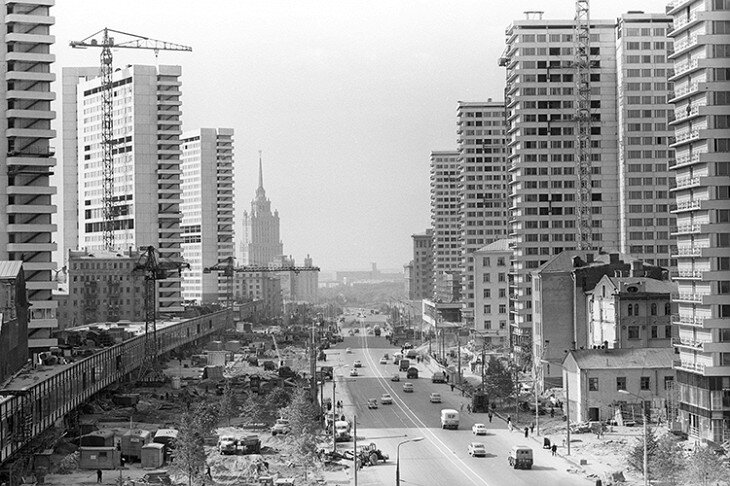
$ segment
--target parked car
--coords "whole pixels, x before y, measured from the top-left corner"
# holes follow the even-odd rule
[[[382,395],[380,400],[382,404],[392,404],[393,402],[392,397],[391,395],[386,393]]]
[[[379,362],[381,364],[387,364],[388,362],[387,358],[383,357],[382,357]]]
[[[353,365],[355,368],[359,368],[362,367],[362,362],[359,360],[355,360],[353,364]]]
[[[440,393],[431,393],[429,397],[430,404],[431,403],[441,403],[442,400],[441,397]]]
[[[378,407],[378,403],[377,399],[368,399],[367,403],[368,409],[377,409]]]
[[[475,457],[486,457],[487,453],[486,449],[485,444],[476,442],[471,442],[468,447],[468,452],[470,456]]]
[[[472,431],[474,435],[487,435],[487,429],[485,425],[481,423],[475,423],[472,427]]]
[[[400,380],[400,375],[397,373],[392,376],[391,381],[395,382],[399,382]]]
[[[352,368],[350,371],[350,375],[351,377],[355,377],[358,376],[358,370],[356,368]]]
[[[525,469],[531,469],[533,465],[533,453],[532,449],[526,446],[513,446],[509,453],[508,458],[509,465],[516,469],[524,468]]]
[[[403,391],[406,392],[414,392],[414,388],[413,384],[409,382],[405,382],[403,385]]]
[[[349,348],[346,348],[346,354],[352,354],[352,352],[351,348],[347,347]]]
[[[272,426],[271,431],[272,436],[288,434],[291,430],[289,420],[281,418],[276,420],[275,424]]]
[[[405,351],[406,350],[409,350],[413,348],[413,346],[410,342],[406,342],[403,347]]]

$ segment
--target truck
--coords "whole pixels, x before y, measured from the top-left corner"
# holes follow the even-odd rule
[[[374,332],[373,330],[375,336],[381,336],[381,330],[380,326],[376,325],[374,328]]]
[[[452,428],[457,430],[459,426],[459,411],[452,409],[441,409],[441,415],[440,420],[442,429]]]
[[[418,370],[417,368],[412,366],[413,367],[408,367],[406,379],[411,379],[418,378]]]
[[[349,422],[340,420],[335,422],[335,434],[334,432],[336,442],[346,442],[351,440],[350,427]]]
[[[402,371],[407,372],[410,366],[410,360],[408,359],[400,359],[399,364],[399,371]]]
[[[433,373],[432,378],[432,383],[446,383],[446,377],[445,373],[441,371],[438,371]]]

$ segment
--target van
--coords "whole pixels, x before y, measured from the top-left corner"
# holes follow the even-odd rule
[[[350,424],[346,421],[335,421],[335,442],[345,442],[351,440],[350,429]]]
[[[440,371],[433,373],[432,378],[432,383],[446,383],[446,376],[444,372]]]
[[[406,359],[401,359],[399,362],[399,371],[402,371],[407,372],[410,366],[410,360]]]
[[[533,464],[533,453],[532,449],[526,446],[518,445],[511,448],[508,458],[509,465],[515,469],[531,469]]]
[[[459,411],[452,409],[441,409],[441,425],[442,429],[452,428],[457,430],[459,426]]]

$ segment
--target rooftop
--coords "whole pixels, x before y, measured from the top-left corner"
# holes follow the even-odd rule
[[[0,260],[0,279],[15,279],[21,271],[23,261],[8,261]]]
[[[571,351],[566,355],[564,362],[572,358],[580,369],[636,369],[659,368],[672,368],[674,353],[673,348],[666,348],[639,348],[617,349],[613,348],[605,349],[577,350]]]
[[[506,251],[510,251],[509,244],[510,246],[511,240],[506,238],[504,239],[497,240],[475,251],[475,253],[479,252]]]

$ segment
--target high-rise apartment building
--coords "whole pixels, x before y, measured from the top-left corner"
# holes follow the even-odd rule
[[[673,85],[666,78],[672,67],[671,55],[673,43],[666,35],[671,26],[671,18],[664,14],[646,14],[637,12],[620,15],[616,28],[616,44],[619,186],[620,252],[641,258],[645,263],[670,268],[677,264],[671,257],[673,240],[670,234],[675,225],[675,216],[669,211],[674,202],[670,189],[674,186],[674,173],[668,170],[674,151],[668,147],[674,130],[667,123],[673,119],[673,108],[667,101]]]
[[[51,71],[51,64],[55,62],[55,55],[49,51],[55,40],[50,31],[55,19],[49,14],[54,0],[24,1],[8,0],[2,13],[2,57],[5,81],[3,87],[4,110],[0,120],[0,129],[4,135],[0,139],[0,153],[4,154],[0,164],[0,260],[21,261],[31,309],[28,325],[28,346],[32,349],[57,345],[56,339],[50,336],[57,327],[56,310],[57,303],[52,300],[52,292],[57,286],[52,274],[56,267],[51,255],[57,248],[53,234],[57,230],[51,216],[57,211],[51,200],[57,189],[49,183],[52,169],[56,162],[50,142],[56,135],[50,124],[56,113],[50,108],[55,95],[50,86],[56,76]]]
[[[181,90],[181,68],[177,66],[153,66],[131,65],[113,72],[114,182],[114,238],[116,250],[152,246],[159,250],[160,257],[181,260],[180,206],[181,198],[180,180]],[[78,208],[78,212],[64,211],[64,227],[77,229],[76,241],[67,240],[68,250],[79,249],[92,252],[104,248],[103,234],[102,167],[103,155],[101,135],[102,121],[101,79],[92,68],[69,68],[63,70],[64,124],[69,123],[64,129],[64,186],[66,193],[77,193],[64,198],[64,203]],[[181,277],[158,281],[157,305],[161,312],[182,311]]]
[[[278,211],[271,211],[271,201],[267,198],[263,185],[262,161],[259,159],[259,179],[255,197],[251,204],[251,212],[244,211],[243,218],[243,233],[241,245],[244,265],[268,265],[283,256],[283,244],[280,239],[280,223]]]
[[[679,419],[683,429],[693,437],[712,440],[719,444],[730,438],[730,404],[727,398],[730,393],[730,314],[730,11],[730,0],[675,0],[667,7],[667,13],[673,17],[673,27],[668,36],[674,40],[674,74],[668,79],[675,84],[671,101],[675,106],[675,118],[671,124],[675,131],[675,140],[671,146],[675,152],[676,186],[675,190],[677,227],[675,233],[677,249],[678,314],[674,323],[678,326],[678,339],[675,344],[679,364],[675,364],[679,399]]]
[[[409,283],[408,294],[410,300],[416,300],[429,299],[433,298],[433,229],[429,228],[425,233],[417,234],[412,234],[413,246],[413,259],[410,265],[408,279]]]
[[[574,20],[545,20],[538,18],[515,21],[506,29],[507,48],[499,63],[506,67],[506,97],[510,182],[510,236],[513,242],[513,277],[511,291],[514,301],[513,344],[526,345],[531,342],[532,318],[531,273],[551,257],[576,246],[577,218],[576,124],[574,120],[577,104],[574,55]],[[590,37],[591,81],[591,111],[594,122],[591,129],[590,157],[592,162],[592,234],[594,248],[617,249],[619,242],[617,151],[615,21],[592,20]]]
[[[204,269],[234,256],[233,235],[233,206],[234,202],[233,187],[233,129],[221,128],[203,128],[182,134],[182,201],[181,205],[182,217],[181,227],[183,257],[190,267],[182,272],[182,296],[185,301],[195,301],[200,304],[219,302],[225,303],[228,289],[226,279],[217,272],[204,273]]]
[[[430,157],[430,186],[431,224],[433,231],[433,261],[434,283],[434,297],[437,301],[448,302],[460,301],[460,272],[461,254],[460,231],[460,218],[459,214],[460,202],[459,182],[460,172],[459,151],[432,151]]]
[[[462,320],[466,326],[473,329],[475,325],[475,269],[474,252],[497,240],[507,238],[508,177],[506,162],[505,107],[504,102],[494,102],[490,99],[486,102],[459,102],[457,110],[457,139],[459,147],[460,181],[459,187],[460,197],[460,229],[462,284],[461,298],[463,303]]]

